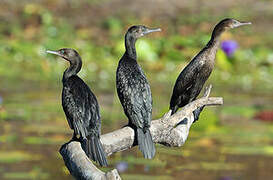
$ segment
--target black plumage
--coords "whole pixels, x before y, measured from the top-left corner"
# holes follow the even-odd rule
[[[118,96],[123,107],[125,113],[129,121],[129,125],[136,130],[138,144],[140,150],[145,157],[150,159],[154,157],[155,153],[155,146],[152,140],[151,134],[149,129],[150,127],[152,112],[152,98],[150,86],[146,77],[143,71],[137,62],[137,56],[135,47],[135,43],[137,39],[149,33],[153,32],[160,31],[160,29],[150,29],[144,26],[131,26],[128,30],[125,36],[125,44],[126,50],[119,63],[116,74],[116,83]]]
[[[65,59],[70,62],[70,67],[66,69],[63,75],[62,105],[70,128],[74,130],[73,138],[80,141],[84,150],[88,156],[88,157],[97,162],[102,166],[107,166],[107,161],[105,152],[100,141],[101,127],[101,123],[99,106],[97,100],[95,96],[87,85],[82,79],[77,76],[77,73],[81,70],[82,64],[81,58],[75,50],[66,48],[55,51],[46,51],[49,53],[57,55]],[[77,135],[81,136],[78,140]]]
[[[226,30],[232,28],[238,27],[244,25],[250,24],[252,23],[240,22],[234,19],[229,19],[229,18],[221,21],[216,25],[212,33],[210,41],[207,44],[191,61],[183,70],[178,77],[175,84],[172,95],[170,103],[170,107],[173,115],[180,108],[193,101],[194,101],[199,94],[202,89],[204,84],[209,77],[214,67],[215,56],[220,42],[219,38],[222,33]],[[204,106],[197,109],[194,113],[196,121]]]

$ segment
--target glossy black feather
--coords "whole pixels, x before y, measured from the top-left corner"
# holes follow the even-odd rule
[[[74,130],[75,134],[80,135],[81,139],[83,139],[84,144],[83,145],[84,149],[88,156],[98,163],[102,166],[107,166],[106,154],[103,149],[100,141],[101,127],[100,115],[99,106],[96,97],[82,79],[81,79],[76,75],[74,75],[63,81],[62,103],[63,109],[66,115],[70,128]]]
[[[85,138],[90,135],[94,135],[99,136],[100,134],[100,127],[101,129],[99,106],[96,98],[89,88],[84,82],[84,81],[77,76],[73,75],[63,82],[62,101],[62,105],[68,121],[70,128],[74,129],[76,133],[80,135],[81,137]]]
[[[203,86],[210,75],[212,71],[214,65],[214,61],[212,64],[207,62],[202,58],[204,54],[205,54],[210,50],[204,49],[183,69],[183,70],[178,77],[175,84],[172,95],[170,103],[170,109],[172,110],[172,114],[174,114],[178,109],[179,108],[184,106],[190,102],[194,101],[196,98],[200,93],[203,87]]]
[[[139,147],[145,158],[151,159],[155,154],[155,149],[149,129],[151,121],[152,111],[152,97],[150,87],[148,82],[141,68],[136,61],[125,54],[120,61],[118,67],[116,75],[116,80],[117,92],[125,113],[129,120],[129,125],[137,129],[138,135],[138,141]]]
[[[123,107],[124,111],[128,118],[131,124],[132,124],[139,128],[146,128],[150,127],[150,124],[152,112],[152,97],[150,87],[146,78],[141,68],[136,61],[125,55],[124,55],[120,61],[118,67],[116,76],[117,82],[116,80],[117,92],[120,100]]]

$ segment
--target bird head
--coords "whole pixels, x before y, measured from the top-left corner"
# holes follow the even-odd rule
[[[246,25],[250,25],[252,23],[250,22],[241,22],[235,19],[229,18],[223,20],[218,24],[220,25],[226,29],[228,28],[228,29],[232,28],[236,28],[240,26]]]
[[[129,34],[135,38],[136,39],[137,39],[146,35],[147,34],[154,32],[157,32],[162,30],[159,28],[149,28],[145,26],[141,25],[137,25],[135,26],[131,26],[128,30],[126,34],[128,35]]]
[[[47,50],[46,53],[53,54],[61,57],[66,60],[70,62],[72,62],[79,58],[79,55],[77,51],[73,49],[69,48],[63,48],[61,49],[60,49],[56,51]]]

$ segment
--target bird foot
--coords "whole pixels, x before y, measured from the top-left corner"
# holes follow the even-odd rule
[[[204,104],[203,106],[199,107],[195,110],[193,111],[194,119],[193,123],[197,121],[199,118],[200,114],[205,106]]]

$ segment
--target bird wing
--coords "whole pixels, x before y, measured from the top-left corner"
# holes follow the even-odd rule
[[[182,101],[188,101],[185,99],[190,98],[189,94],[191,89],[194,87],[195,82],[199,76],[200,70],[202,69],[202,65],[193,60],[183,69],[183,70],[179,75],[177,79],[174,87],[172,96],[171,101],[171,106],[173,106],[179,104],[184,102]],[[179,101],[181,102],[176,102]]]
[[[177,83],[179,83],[181,91],[187,91],[189,89],[193,86],[194,82],[198,76],[201,69],[201,66],[193,61],[186,66],[180,74],[177,80]]]
[[[129,121],[137,127],[141,128],[145,127],[149,127],[150,125],[152,110],[152,99],[150,87],[146,78],[143,72],[139,66],[138,68],[131,71],[126,71],[129,73],[121,73],[123,72],[118,69],[117,74],[117,91],[122,105],[125,113],[129,119]]]
[[[83,137],[86,137],[91,134],[96,133],[100,133],[100,116],[98,103],[96,98],[89,88],[80,78],[76,76],[72,76],[65,82],[63,90],[62,98],[62,102],[63,108],[70,126],[76,133]]]

